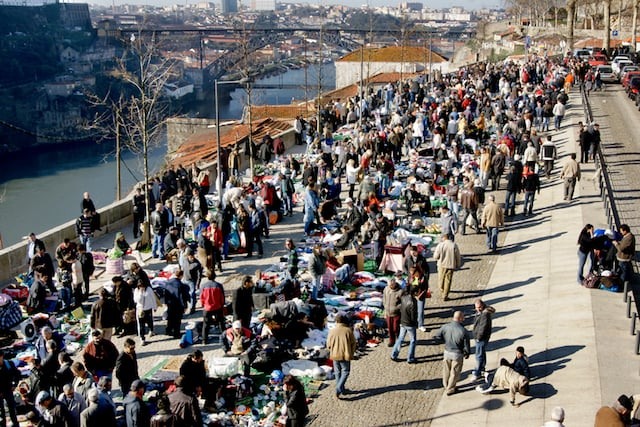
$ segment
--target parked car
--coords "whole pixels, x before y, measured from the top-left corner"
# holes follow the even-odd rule
[[[634,65],[626,65],[628,66],[624,66],[621,70],[620,76],[620,80],[621,82],[624,78],[627,72],[638,71],[640,70],[640,66]]]
[[[623,55],[617,55],[611,62],[611,66],[614,71],[614,72],[618,73],[619,71],[618,64],[622,61],[631,61],[629,56]]]
[[[591,54],[589,50],[585,49],[575,49],[573,55],[579,59],[580,60],[587,60]]]
[[[617,77],[613,71],[612,66],[608,65],[600,65],[596,67],[596,70],[600,73],[600,77],[601,81],[608,83],[612,83],[618,81]]]
[[[640,76],[640,70],[638,71],[631,71],[627,72],[621,81],[622,86],[626,89],[626,87],[628,84],[631,78],[635,76]]]
[[[635,100],[637,103],[637,99],[639,92],[640,94],[640,76],[635,76],[630,79],[629,83],[625,89],[629,98]]]
[[[622,71],[622,70],[624,67],[634,65],[632,61],[629,60],[629,61],[622,60],[617,63],[616,69],[612,68],[616,74],[619,80],[620,79]]]
[[[591,67],[596,67],[599,65],[604,65],[608,64],[608,60],[606,56],[601,54],[595,54],[589,58],[588,62]]]

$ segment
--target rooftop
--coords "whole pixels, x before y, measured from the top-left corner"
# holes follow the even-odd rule
[[[431,63],[446,62],[448,59],[437,53],[425,47],[407,46],[388,46],[386,47],[372,47],[354,51],[341,58],[335,62],[360,62],[361,60],[365,62],[397,62],[401,61],[408,62],[427,62],[431,54]]]

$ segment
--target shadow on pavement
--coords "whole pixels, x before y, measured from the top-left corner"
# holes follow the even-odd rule
[[[493,351],[509,347],[522,340],[527,339],[532,337],[532,334],[528,334],[512,339],[501,339],[494,341],[490,340],[486,351]]]
[[[529,394],[528,398],[519,403],[519,406],[523,405],[535,399],[547,399],[557,394],[557,390],[551,385],[547,383],[541,383],[537,384],[530,384]]]
[[[352,390],[350,394],[342,399],[346,401],[356,401],[394,391],[419,390],[428,390],[440,388],[442,387],[442,379],[430,379],[428,380],[412,381],[405,384],[393,385],[360,390]]]
[[[485,295],[492,293],[497,293],[510,290],[531,284],[537,280],[542,278],[542,276],[535,276],[528,279],[521,281],[507,283],[490,289],[485,291],[484,294]]]

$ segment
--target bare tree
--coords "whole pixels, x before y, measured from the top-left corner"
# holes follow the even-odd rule
[[[566,4],[567,14],[567,21],[568,37],[567,35],[568,43],[568,49],[573,51],[574,45],[574,30],[575,18],[576,0],[567,0],[567,6]]]
[[[123,144],[133,152],[142,155],[144,182],[148,186],[150,176],[148,157],[150,148],[159,144],[164,132],[164,122],[168,114],[168,105],[163,98],[165,85],[172,74],[172,63],[160,55],[158,43],[153,34],[148,36],[139,33],[131,36],[129,45],[119,60],[114,75],[122,84],[124,95],[122,99],[116,103],[112,104],[113,122],[117,130],[116,135],[122,138]],[[150,208],[149,192],[146,186],[145,191],[145,203],[146,207],[143,241],[150,236],[148,219]]]
[[[634,52],[636,52],[636,46],[637,28],[638,8],[640,1],[640,0],[633,0],[632,6],[633,8],[632,26],[631,35],[631,45]]]
[[[610,28],[611,24],[610,20],[611,0],[605,0],[601,3],[603,3],[603,22],[604,26],[603,33],[603,48],[609,52],[610,42]]]

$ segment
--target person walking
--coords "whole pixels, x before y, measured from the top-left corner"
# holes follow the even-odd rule
[[[468,216],[471,216],[475,225],[479,230],[477,214],[478,206],[478,202],[476,193],[474,190],[474,183],[466,177],[464,179],[464,185],[460,195],[460,204],[463,210],[463,217],[461,221],[461,234],[465,236]]]
[[[484,207],[482,214],[482,227],[486,229],[486,243],[490,252],[495,253],[497,252],[497,247],[499,227],[504,225],[504,216],[502,208],[495,202],[495,196],[490,194],[487,198],[488,202]]]
[[[564,117],[566,111],[566,107],[565,106],[562,102],[558,101],[557,101],[552,110],[554,117],[554,125],[555,131],[557,131],[561,129],[561,124]]]
[[[349,393],[345,386],[350,373],[351,361],[354,357],[357,344],[355,336],[345,314],[338,314],[336,317],[336,326],[330,330],[327,340],[327,347],[330,352],[330,358],[334,364],[336,383],[335,395],[337,399],[341,399],[342,395]]]
[[[473,335],[475,342],[475,350],[476,366],[471,375],[471,379],[475,381],[481,377],[485,370],[486,364],[486,347],[488,344],[492,330],[492,316],[495,311],[493,307],[489,306],[481,299],[476,299],[474,303],[475,307],[475,317],[473,329]]]
[[[523,174],[522,187],[525,193],[524,200],[523,216],[533,215],[532,211],[535,197],[536,190],[539,195],[540,193],[540,181],[538,173],[534,169],[527,166],[524,170]]]
[[[444,325],[434,334],[434,339],[444,341],[445,346],[443,360],[443,386],[447,396],[454,394],[457,390],[456,386],[460,376],[464,360],[469,357],[470,351],[470,342],[469,333],[462,324],[464,320],[464,314],[460,311],[456,311],[451,322]]]
[[[544,170],[546,178],[549,179],[554,166],[554,162],[557,157],[557,150],[555,144],[553,143],[550,135],[548,135],[545,141],[541,146],[541,158],[544,164]]]
[[[415,355],[416,339],[416,335],[418,323],[418,313],[416,296],[419,292],[418,287],[412,287],[404,290],[400,305],[400,333],[392,350],[391,359],[398,362],[398,355],[406,334],[408,333],[410,338],[407,362],[410,364],[416,363]]]
[[[564,181],[564,200],[568,201],[572,200],[576,184],[576,182],[580,180],[581,175],[580,166],[576,159],[576,153],[571,153],[569,158],[565,164],[561,172],[561,177]]]
[[[447,206],[442,206],[440,209],[441,216],[440,217],[441,229],[441,233],[448,236],[449,240],[453,242],[458,229],[458,219],[451,211]]]
[[[140,337],[142,346],[146,346],[147,343],[145,338],[146,332],[146,326],[148,326],[151,337],[155,336],[153,320],[153,311],[157,309],[156,295],[150,285],[147,286],[144,281],[138,281],[137,287],[134,291],[133,299],[136,305],[136,315],[138,335]]]
[[[393,347],[399,334],[400,312],[402,290],[393,277],[383,291],[383,308],[384,308],[389,337],[388,346]]]
[[[439,288],[444,301],[448,301],[449,300],[448,296],[452,285],[452,278],[454,271],[461,266],[461,256],[458,246],[455,242],[451,241],[448,234],[441,234],[441,242],[437,245],[433,256],[437,263]]]

